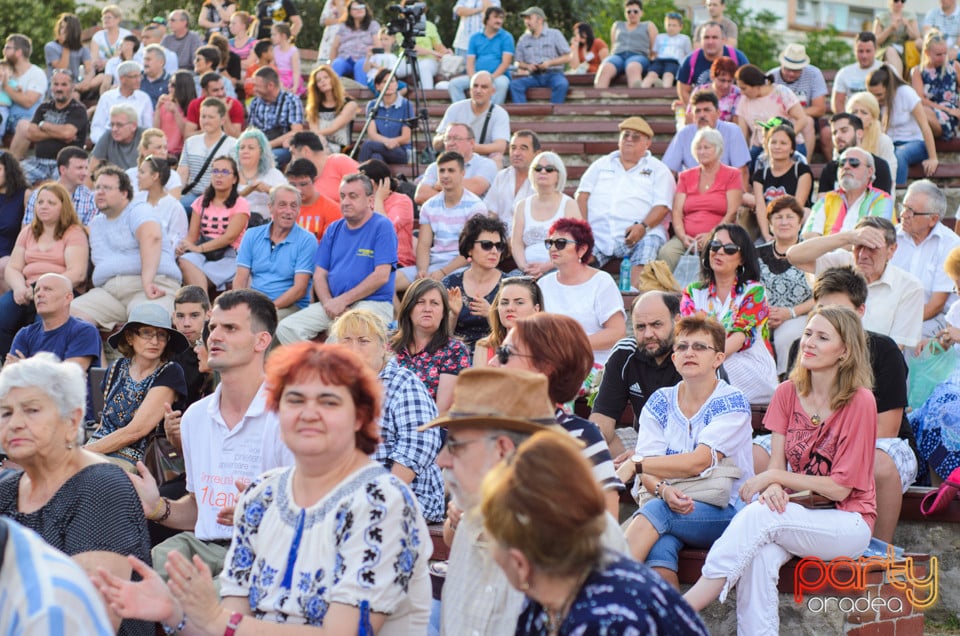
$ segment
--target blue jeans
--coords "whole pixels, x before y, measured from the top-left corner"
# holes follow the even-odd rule
[[[551,71],[512,79],[509,86],[512,103],[527,103],[526,94],[527,89],[537,87],[546,87],[551,89],[551,95],[550,102],[556,104],[564,104],[569,87],[569,83],[562,72]]]
[[[18,305],[14,300],[12,290],[0,296],[0,360],[9,352],[15,335],[20,328],[31,323],[36,316],[35,305],[31,302],[26,305]]]
[[[648,70],[650,63],[649,59],[643,54],[629,52],[609,56],[603,60],[603,63],[610,64],[615,67],[617,71],[617,75],[623,74],[629,64],[636,63],[640,64],[644,74]]]
[[[351,58],[345,58],[339,57],[333,61],[331,66],[338,76],[343,77],[351,77],[363,86],[366,86],[368,80],[364,68],[364,59],[355,60]]]
[[[920,163],[929,158],[925,143],[921,140],[914,140],[910,141],[894,141],[895,155],[898,163],[896,176],[895,185],[905,185],[907,180],[909,167]]]
[[[660,537],[651,550],[646,560],[646,564],[651,567],[660,567],[676,572],[678,567],[678,552],[685,545],[697,548],[709,548],[723,532],[738,510],[732,504],[723,509],[701,502],[696,502],[692,511],[686,515],[679,514],[671,510],[664,500],[652,500],[641,508],[635,515],[643,515],[659,533]]]
[[[467,93],[469,90],[471,77],[464,75],[451,79],[448,84],[448,90],[452,102],[462,101],[467,98]],[[505,103],[510,83],[510,79],[505,75],[500,75],[493,80],[495,92],[490,102],[498,105]]]
[[[381,142],[368,140],[363,142],[359,150],[357,162],[362,163],[370,159],[378,159],[388,164],[405,164],[408,160],[408,149],[405,145],[394,148],[388,148]]]

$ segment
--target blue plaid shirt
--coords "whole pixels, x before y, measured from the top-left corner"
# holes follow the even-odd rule
[[[248,126],[258,128],[265,132],[276,127],[282,127],[285,132],[289,132],[291,125],[304,123],[304,117],[303,104],[298,97],[289,92],[281,90],[275,102],[269,103],[256,96],[250,103],[248,111]]]
[[[75,190],[72,197],[72,201],[79,220],[84,226],[88,226],[90,222],[96,215],[99,211],[95,204],[93,192],[88,188],[81,184]],[[33,190],[27,204],[23,220],[24,225],[31,223],[34,217],[35,204],[39,193],[39,188]]]
[[[424,517],[428,523],[442,522],[444,516],[444,486],[440,469],[435,462],[441,448],[441,436],[438,428],[418,433],[417,428],[437,417],[438,413],[436,405],[422,382],[415,373],[399,365],[392,357],[378,375],[384,387],[384,400],[381,427],[382,441],[372,457],[387,466],[398,463],[415,472],[416,476],[410,486],[419,501]]]

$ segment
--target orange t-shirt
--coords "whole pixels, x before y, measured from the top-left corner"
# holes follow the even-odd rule
[[[319,241],[329,225],[342,218],[338,202],[320,194],[315,202],[309,205],[303,204],[296,224],[314,234]]]

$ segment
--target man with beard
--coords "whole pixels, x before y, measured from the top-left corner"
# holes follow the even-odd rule
[[[513,456],[518,446],[534,433],[556,425],[553,401],[549,398],[548,381],[544,375],[523,370],[498,368],[478,368],[464,371],[458,377],[454,390],[453,403],[448,413],[420,429],[446,426],[447,437],[437,459],[452,497],[443,537],[451,547],[447,573],[441,598],[441,634],[450,636],[462,634],[505,634],[514,632],[524,601],[524,594],[513,588],[493,557],[483,529],[483,520],[477,506],[484,477],[498,463]],[[602,541],[605,548],[627,554],[626,542],[616,521],[609,513]]]
[[[58,152],[69,145],[82,148],[89,129],[89,119],[84,105],[73,99],[74,81],[68,70],[54,69],[50,80],[51,98],[40,105],[31,120],[21,120],[17,125],[10,147],[10,153],[21,161],[28,183],[32,184],[47,180],[53,180],[58,177],[57,160]],[[35,144],[35,156],[23,160],[31,144]]]
[[[864,134],[862,120],[858,117],[849,113],[836,113],[830,119],[831,137],[834,149],[834,156],[838,157],[849,148],[860,146]],[[893,194],[893,187],[891,175],[891,168],[885,159],[873,154],[875,170],[873,186],[888,193]],[[824,164],[819,181],[818,192],[824,194],[835,189],[839,162],[834,159]]]
[[[878,216],[891,221],[893,217],[893,200],[888,193],[873,186],[875,166],[872,154],[861,148],[853,147],[844,151],[839,160],[839,188],[826,193],[818,199],[802,231],[804,239],[829,235],[852,230],[861,218],[868,216]]]
[[[674,321],[680,316],[679,297],[675,294],[658,291],[650,291],[638,297],[634,302],[631,312],[635,336],[622,339],[615,346],[606,362],[601,384],[589,419],[599,426],[615,459],[627,450],[614,430],[628,402],[632,409],[634,429],[640,413],[649,396],[659,388],[676,385],[681,379],[672,359]]]

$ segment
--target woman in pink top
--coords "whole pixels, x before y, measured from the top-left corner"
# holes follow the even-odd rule
[[[187,109],[190,102],[197,98],[196,87],[191,72],[183,70],[178,70],[170,78],[168,87],[169,91],[158,98],[154,115],[154,127],[163,131],[167,139],[167,151],[172,155],[179,157],[184,145]]]
[[[55,182],[47,182],[39,188],[33,221],[21,229],[4,272],[4,277],[11,290],[0,296],[0,358],[8,353],[14,336],[20,327],[30,324],[36,315],[32,287],[42,275],[49,273],[64,274],[76,288],[86,280],[89,260],[89,247],[87,235],[76,214],[70,195],[64,187]]]
[[[735,114],[735,120],[739,125],[745,136],[751,152],[751,174],[754,167],[752,162],[762,153],[765,128],[761,125],[776,117],[791,122],[795,131],[802,131],[808,122],[808,118],[798,97],[786,85],[774,84],[773,75],[766,75],[756,66],[748,64],[738,68],[735,77],[741,95]],[[797,151],[806,156],[806,146],[802,135],[797,133]]]
[[[737,631],[759,636],[779,634],[777,578],[781,566],[794,556],[823,559],[858,558],[868,546],[876,517],[876,495],[873,475],[877,416],[875,400],[870,390],[873,380],[865,336],[859,317],[851,310],[834,305],[813,310],[800,341],[800,355],[788,381],[778,386],[763,422],[772,433],[772,450],[769,468],[746,481],[739,491],[743,501],[752,502],[737,514],[710,550],[699,580],[684,597],[698,612],[719,596],[722,602],[731,586],[737,585]],[[812,491],[829,506],[822,509],[812,509],[795,502]]]
[[[661,249],[660,258],[675,266],[681,256],[696,240],[699,252],[704,249],[706,239],[716,226],[722,223],[733,223],[736,219],[736,212],[742,201],[742,178],[739,170],[722,164],[720,158],[723,152],[724,144],[721,134],[713,128],[705,127],[696,133],[691,144],[692,153],[700,165],[679,173],[672,211],[672,220],[674,235]]]
[[[235,276],[237,252],[250,216],[250,208],[246,199],[239,196],[237,186],[239,178],[237,165],[231,157],[219,157],[213,160],[211,170],[211,183],[202,196],[193,202],[188,235],[175,250],[185,285],[197,285],[204,289],[211,283],[218,289],[222,289]]]

